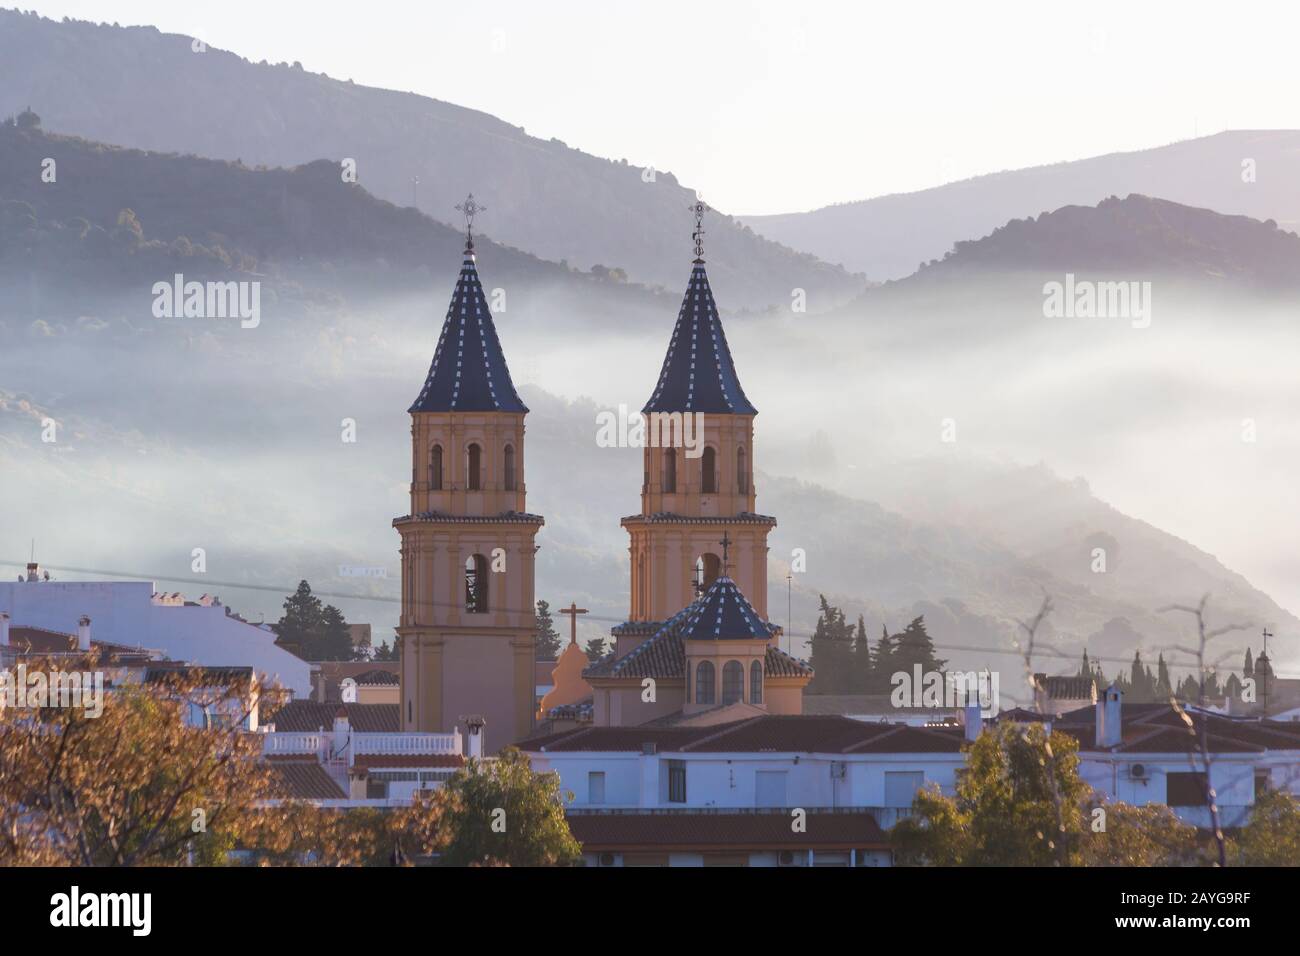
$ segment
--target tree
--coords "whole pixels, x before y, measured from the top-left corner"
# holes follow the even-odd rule
[[[933,643],[926,631],[923,616],[915,619],[909,624],[902,634],[893,637],[892,665],[894,669],[911,673],[915,665],[919,664],[924,672],[931,671],[941,671],[947,662],[936,658]]]
[[[870,643],[866,631],[864,617],[860,614],[852,640],[851,653],[852,664],[851,669],[851,692],[862,694],[867,693],[872,681],[872,664]]]
[[[277,795],[265,765],[260,760],[260,743],[240,727],[245,712],[231,721],[200,727],[187,726],[184,717],[194,709],[248,698],[248,687],[238,682],[213,690],[209,680],[180,673],[163,682],[119,687],[104,696],[102,713],[95,718],[79,707],[58,707],[37,711],[11,706],[0,712],[0,864],[96,866],[178,865],[190,862],[209,864],[225,862],[227,853],[254,830],[260,801]],[[28,672],[58,670],[58,662],[27,659]]]
[[[534,773],[525,754],[512,747],[504,749],[495,761],[472,760],[429,798],[422,798],[413,809],[411,827],[418,843],[428,852],[440,852],[443,863],[454,866],[481,865],[537,866],[572,865],[580,859],[581,847],[573,837],[564,816],[563,800],[573,795],[560,792],[558,775]]]
[[[589,640],[585,648],[585,652],[590,662],[595,663],[603,659],[608,654],[606,641],[602,636]]]
[[[891,674],[894,670],[893,658],[894,650],[893,640],[890,636],[886,625],[882,623],[882,631],[871,654],[871,681],[869,688],[871,693],[882,693],[889,691]]]
[[[535,660],[557,660],[561,649],[562,641],[554,625],[548,602],[539,599],[536,603],[536,610],[535,619],[536,623]]]
[[[1157,665],[1157,674],[1155,688],[1155,698],[1161,701],[1166,701],[1173,695],[1173,689],[1170,674],[1162,652],[1159,653]]]
[[[312,661],[337,660],[352,660],[358,656],[352,644],[347,623],[340,610],[331,605],[323,607],[319,598],[315,597],[308,582],[301,580],[294,594],[288,597],[283,604],[284,614],[275,627],[278,644],[305,660]]]
[[[284,613],[275,627],[278,643],[291,650],[298,651],[320,630],[322,622],[322,606],[320,600],[313,595],[309,583],[305,580],[301,580],[294,594],[287,598],[283,604]]]
[[[386,662],[392,662],[400,660],[400,654],[398,647],[397,638],[385,644],[380,644],[374,648],[372,660]]]
[[[350,629],[340,610],[332,605],[323,608],[320,633],[307,645],[312,649],[312,660],[331,661],[353,660],[359,655],[352,642]]]
[[[814,677],[808,688],[808,693],[823,694],[840,694],[853,692],[853,627],[847,623],[842,609],[829,604],[825,596],[820,594],[820,613],[810,644],[810,663],[814,670]]]
[[[919,792],[913,805],[913,817],[899,821],[891,833],[898,861],[904,864],[955,865],[1048,865],[1069,861],[1084,828],[1083,801],[1091,791],[1079,778],[1076,740],[1056,731],[1048,736],[1042,724],[1020,725],[1005,723],[985,732],[969,747],[966,772],[961,775],[953,798],[932,789]]]
[[[1166,806],[1155,804],[1136,806],[1120,802],[1105,803],[1098,800],[1086,807],[1086,828],[1078,846],[1076,865],[1101,867],[1170,866],[1194,866],[1204,863],[1195,827],[1183,822]],[[1105,813],[1100,818],[1095,815],[1099,809]],[[1105,828],[1099,829],[1092,821],[1102,824]]]
[[[1300,802],[1287,791],[1270,789],[1257,796],[1249,823],[1242,828],[1233,844],[1234,857],[1241,866],[1300,866]]]

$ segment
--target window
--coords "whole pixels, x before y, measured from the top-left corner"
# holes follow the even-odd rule
[[[466,560],[465,571],[465,610],[469,613],[484,613],[488,611],[489,588],[488,561],[482,554],[475,554]]]
[[[515,463],[515,451],[512,445],[506,444],[504,451],[504,486],[507,491],[516,491]]]
[[[715,689],[714,682],[715,678],[714,665],[708,661],[703,661],[696,667],[696,703],[703,704],[713,704],[715,699]]]
[[[923,772],[885,772],[884,806],[891,808],[911,808],[916,792],[922,787],[924,780]]]
[[[786,771],[757,771],[755,785],[755,806],[759,808],[782,808],[787,806],[787,783],[788,775]]]
[[[663,493],[676,493],[676,453],[674,449],[670,448],[664,451],[663,478]]]
[[[383,779],[368,778],[366,784],[366,795],[367,799],[384,799],[388,797],[388,781]]]
[[[669,760],[668,765],[668,802],[679,803],[685,803],[687,798],[686,783],[686,766],[684,761],[676,760]]]
[[[744,673],[743,665],[738,661],[727,661],[724,666],[722,674],[722,705],[743,701]]]
[[[707,493],[717,493],[717,488],[716,450],[711,447],[705,447],[702,457],[702,492]]]
[[[588,803],[597,805],[605,802],[605,772],[588,772]]]
[[[706,589],[715,582],[721,573],[721,561],[717,555],[708,552],[696,560],[696,582],[699,586],[699,590]]]
[[[763,666],[762,662],[758,660],[754,660],[751,664],[750,669],[750,702],[754,704],[761,704],[763,701]]]
[[[477,491],[482,489],[481,476],[481,447],[477,444],[469,444],[467,451],[467,458],[468,490]]]
[[[443,450],[441,445],[435,444],[431,451],[429,469],[429,481],[430,489],[434,491],[443,491]]]
[[[737,448],[737,489],[739,493],[744,494],[748,493],[748,478],[746,458],[746,453],[744,447]]]
[[[1166,776],[1167,795],[1166,804],[1171,807],[1206,806],[1206,777],[1204,772],[1168,772]]]
[[[1254,772],[1254,790],[1256,801],[1271,789],[1271,777],[1269,768],[1257,768]]]

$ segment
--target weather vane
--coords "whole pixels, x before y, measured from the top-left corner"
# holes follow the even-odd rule
[[[468,251],[473,249],[472,229],[475,215],[486,210],[486,206],[476,201],[471,192],[465,201],[456,205],[455,209],[463,214],[466,220],[467,246]]]
[[[687,208],[694,212],[696,222],[696,226],[692,236],[695,246],[696,262],[703,262],[703,239],[705,232],[702,225],[704,214],[710,207],[697,197],[696,202]]]

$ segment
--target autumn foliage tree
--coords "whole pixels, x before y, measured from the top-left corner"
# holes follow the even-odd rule
[[[526,756],[515,748],[507,748],[493,761],[472,760],[445,785],[415,805],[403,825],[423,853],[438,853],[443,864],[455,866],[480,865],[537,866],[572,865],[580,859],[580,847],[567,826],[558,775],[534,773]]]
[[[258,804],[273,793],[271,780],[260,760],[260,743],[239,727],[240,716],[203,727],[187,726],[185,716],[192,708],[217,706],[224,700],[238,700],[245,687],[207,688],[199,678],[178,674],[171,681],[118,688],[106,694],[102,714],[96,717],[80,707],[6,708],[0,715],[0,864],[19,865],[133,866],[223,862],[248,831]],[[56,671],[58,662],[27,660],[27,670]]]

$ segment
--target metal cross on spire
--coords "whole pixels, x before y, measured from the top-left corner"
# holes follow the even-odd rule
[[[724,537],[718,542],[723,546],[722,565],[722,572],[723,576],[729,576],[729,548],[732,541],[729,537],[729,535],[724,529]]]
[[[475,200],[471,191],[464,202],[456,205],[455,209],[463,214],[466,220],[467,251],[472,251],[473,247],[472,227],[476,214],[486,211],[487,207]]]
[[[1267,656],[1267,640],[1275,635],[1270,631],[1266,625],[1263,630],[1263,650],[1262,652],[1263,656]]]
[[[696,262],[703,262],[703,238],[705,234],[702,224],[705,212],[712,209],[697,197],[696,202],[688,207],[694,214],[696,222],[695,230],[692,235],[694,242]]]

